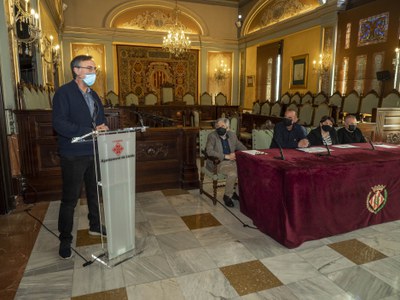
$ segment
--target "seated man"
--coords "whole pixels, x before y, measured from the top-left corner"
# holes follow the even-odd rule
[[[216,130],[208,135],[206,146],[207,155],[215,157],[221,161],[217,167],[217,172],[226,176],[226,180],[225,191],[223,199],[226,206],[231,207],[235,206],[232,199],[239,200],[238,194],[234,190],[235,185],[237,178],[237,171],[235,151],[240,150],[246,150],[246,148],[238,139],[235,133],[229,130],[229,119],[225,118],[221,118],[216,121],[215,126]],[[213,162],[207,159],[207,168],[211,170],[213,167]]]
[[[271,144],[271,148],[279,148],[277,147],[286,148],[298,148],[308,147],[308,143],[306,129],[302,126],[297,123],[298,119],[296,110],[291,109],[287,109],[285,113],[285,117],[283,121],[276,124],[274,130],[273,139]]]
[[[347,115],[345,118],[344,123],[344,127],[338,130],[337,135],[338,135],[338,139],[340,144],[355,143],[365,143],[366,141],[361,131],[357,126],[357,121],[355,116],[351,115]]]

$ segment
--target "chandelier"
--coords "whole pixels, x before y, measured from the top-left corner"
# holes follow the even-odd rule
[[[224,81],[226,79],[230,72],[231,71],[229,67],[228,69],[227,63],[226,65],[223,60],[221,60],[219,66],[213,71],[215,71],[214,76],[215,80],[219,83]]]
[[[319,60],[313,60],[313,72],[314,74],[318,74],[320,76],[325,76],[329,71],[331,62],[331,58],[329,54],[328,53],[324,53],[319,55]]]
[[[29,0],[25,0],[23,5],[21,0],[12,0],[12,10],[14,13],[14,22],[12,28],[14,31],[14,35],[17,41],[19,55],[24,53],[27,55],[32,56],[32,45],[38,42],[41,32],[39,22],[39,15],[34,9],[30,9]]]
[[[57,43],[56,45],[53,44],[54,38],[51,34],[48,39],[46,36],[42,39],[42,49],[41,54],[43,59],[46,63],[51,64],[58,65],[60,62],[60,47]]]
[[[180,12],[177,5],[177,0],[176,0],[174,12],[175,16],[175,22],[171,29],[168,33],[163,39],[163,49],[169,52],[177,58],[190,49],[191,42],[185,34],[183,25],[178,22],[178,15]]]

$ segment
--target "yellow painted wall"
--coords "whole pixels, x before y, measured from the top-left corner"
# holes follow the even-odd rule
[[[292,35],[284,37],[284,42],[282,59],[282,86],[281,93],[282,95],[288,91],[292,94],[296,92],[304,93],[308,91],[314,93],[318,93],[318,75],[312,73],[312,64],[313,60],[318,60],[321,49],[321,27],[316,27]],[[308,73],[307,84],[304,89],[290,88],[292,57],[308,54]]]
[[[246,73],[245,90],[244,103],[243,108],[246,109],[251,109],[254,101],[256,100],[256,81],[257,83],[256,74],[257,50],[257,46],[253,46],[246,49],[246,70],[245,75]],[[247,84],[247,76],[254,76],[253,85],[252,87],[248,87]]]

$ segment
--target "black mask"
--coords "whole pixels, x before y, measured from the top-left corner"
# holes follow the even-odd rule
[[[333,128],[329,125],[322,125],[322,130],[326,131],[327,132],[331,131],[332,129]]]
[[[225,129],[227,128],[220,127],[216,129],[216,133],[217,132],[219,136],[221,136],[225,135],[227,130]]]
[[[292,120],[288,118],[284,118],[283,121],[284,125],[287,127],[292,125],[293,124]]]
[[[353,124],[348,126],[348,130],[351,132],[354,132],[356,129],[356,125]]]

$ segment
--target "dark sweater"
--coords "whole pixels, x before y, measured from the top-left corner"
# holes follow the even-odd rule
[[[297,123],[293,124],[292,130],[289,131],[283,123],[284,122],[280,122],[275,125],[274,130],[273,139],[270,148],[277,148],[279,147],[277,143],[283,148],[298,148],[298,142],[306,137],[306,129],[302,126]]]
[[[73,79],[72,81],[60,87],[56,92],[53,99],[52,121],[54,130],[57,132],[58,138],[57,136],[59,150],[59,154],[65,156],[88,156],[93,155],[93,142],[70,143],[73,137],[79,137],[92,131],[92,118],[87,104],[76,82]],[[106,122],[104,111],[101,101],[97,93],[91,90],[91,93],[98,105],[98,112],[96,120],[96,126]]]
[[[344,128],[339,129],[337,133],[339,142],[340,144],[357,143],[366,143],[366,141],[360,129],[358,128],[356,128],[354,132],[350,132],[343,127]]]

